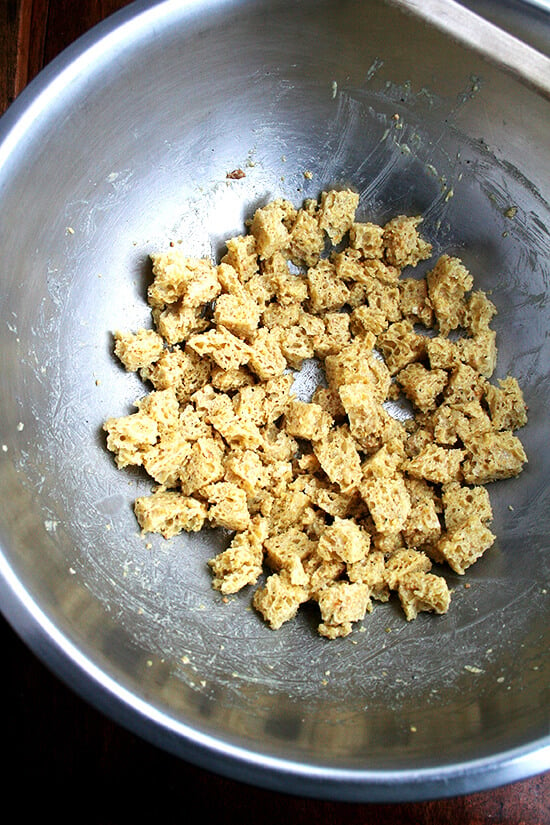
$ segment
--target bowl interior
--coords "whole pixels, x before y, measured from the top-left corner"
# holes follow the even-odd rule
[[[223,752],[237,763],[271,764],[283,773],[347,772],[336,794],[369,796],[368,779],[391,771],[394,782],[424,774],[452,778],[467,770],[470,789],[494,765],[537,750],[548,731],[548,407],[550,403],[549,213],[550,173],[546,137],[547,102],[445,37],[382,2],[264,2],[140,5],[105,25],[60,58],[6,116],[0,156],[2,279],[0,344],[4,363],[0,403],[3,572],[7,615],[17,625],[23,611],[41,625],[27,632],[52,664],[61,649],[90,677],[84,690],[95,702],[97,681],[126,709],[119,717],[183,755]],[[448,575],[453,594],[450,612],[441,618],[425,615],[408,624],[394,602],[379,606],[349,638],[329,643],[317,636],[315,611],[304,609],[296,620],[273,633],[251,608],[248,589],[225,601],[212,588],[207,562],[229,538],[218,530],[164,540],[140,537],[131,502],[152,487],[142,473],[116,470],[100,427],[108,416],[126,414],[147,388],[112,356],[112,331],[151,324],[144,293],[150,277],[149,254],[179,240],[190,255],[220,256],[225,239],[240,232],[257,206],[282,196],[297,204],[327,188],[349,185],[360,193],[359,217],[380,222],[399,213],[424,215],[423,232],[438,252],[458,254],[497,306],[498,376],[516,375],[529,405],[529,423],[521,435],[530,462],[519,479],[491,485],[496,544],[464,578]],[[247,172],[239,181],[225,177],[235,167]],[[358,776],[366,780],[362,790],[350,790]]]

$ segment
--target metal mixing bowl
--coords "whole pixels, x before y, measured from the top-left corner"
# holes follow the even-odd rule
[[[548,650],[549,443],[550,365],[548,102],[542,94],[419,19],[381,1],[139,2],[104,23],[53,62],[0,121],[1,277],[0,519],[2,611],[19,634],[54,671],[105,713],[167,750],[228,776],[293,793],[348,800],[404,800],[462,793],[517,779],[550,768]],[[149,253],[181,238],[190,254],[215,256],[259,204],[283,195],[298,204],[330,186],[350,185],[360,193],[360,217],[382,221],[398,213],[421,213],[434,250],[459,254],[498,307],[499,377],[512,371],[524,388],[531,419],[521,435],[530,463],[518,479],[491,485],[497,543],[464,579],[449,574],[454,597],[448,615],[406,622],[394,603],[379,606],[350,638],[328,642],[317,635],[312,611],[272,632],[251,609],[249,591],[225,602],[213,591],[206,562],[227,538],[217,533],[147,541],[139,535],[131,502],[151,487],[142,474],[116,470],[101,429],[105,417],[127,413],[145,388],[112,357],[112,330],[150,324],[145,297]],[[236,167],[247,173],[240,181],[225,178]]]

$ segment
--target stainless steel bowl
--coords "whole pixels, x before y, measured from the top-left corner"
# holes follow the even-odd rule
[[[107,21],[58,58],[13,105],[0,123],[1,277],[0,517],[2,610],[17,632],[53,670],[101,710],[157,745],[208,768],[255,784],[305,795],[362,801],[419,799],[475,791],[550,768],[548,649],[549,447],[550,365],[548,102],[543,94],[457,40],[391,4],[367,0],[213,1],[136,3]],[[149,252],[182,238],[190,254],[218,255],[226,237],[239,232],[256,205],[282,195],[298,203],[328,187],[345,184],[359,190],[361,216],[381,220],[400,212],[420,213],[436,251],[457,252],[498,306],[499,376],[511,371],[523,385],[531,415],[522,437],[530,462],[520,478],[491,487],[498,541],[464,580],[449,575],[454,591],[450,613],[406,623],[393,604],[380,605],[353,637],[328,643],[316,635],[314,617],[307,612],[275,633],[249,607],[250,593],[244,591],[225,604],[212,589],[206,561],[225,539],[216,533],[147,542],[139,536],[130,504],[149,484],[142,474],[116,471],[100,430],[105,417],[125,413],[145,389],[112,358],[111,333],[115,328],[134,328],[150,320],[144,297]],[[225,178],[237,166],[247,172],[240,181]]]

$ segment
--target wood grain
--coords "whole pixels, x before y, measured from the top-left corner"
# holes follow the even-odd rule
[[[403,804],[356,804],[314,800],[253,788],[197,768],[145,742],[91,707],[50,673],[13,632],[7,623],[0,619],[4,669],[4,692],[6,713],[2,744],[8,766],[3,772],[4,808],[9,811],[9,802],[16,802],[18,818],[35,808],[42,816],[54,814],[59,822],[97,823],[103,825],[127,822],[161,821],[163,825],[198,820],[190,814],[190,802],[200,813],[200,822],[249,823],[307,825],[428,825],[548,825],[550,821],[550,773],[487,792],[449,799]],[[0,0],[0,113],[50,60],[90,27],[127,4],[130,0]],[[21,795],[21,778],[28,792]]]
[[[5,0],[0,6],[0,112],[3,112],[15,97],[18,44],[20,9],[20,3],[15,0]]]

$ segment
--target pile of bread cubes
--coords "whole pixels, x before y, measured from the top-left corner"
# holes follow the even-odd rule
[[[228,239],[221,262],[186,256],[180,242],[151,257],[153,277],[147,292],[153,327],[115,334],[115,353],[128,371],[139,373],[149,391],[136,402],[136,412],[106,420],[107,444],[119,468],[141,465],[153,482],[151,494],[135,500],[135,514],[143,533],[159,533],[166,538],[211,527],[226,528],[227,548],[209,561],[214,587],[226,596],[253,585],[252,604],[273,630],[294,618],[302,604],[313,601],[319,606],[318,633],[329,639],[345,636],[372,610],[373,600],[385,602],[395,591],[408,621],[422,611],[447,612],[451,595],[444,575],[432,571],[434,562],[462,575],[493,544],[492,509],[485,484],[520,474],[527,457],[515,431],[527,422],[527,409],[514,376],[490,383],[498,353],[491,322],[497,310],[485,292],[473,290],[473,277],[458,258],[443,254],[421,278],[413,269],[432,255],[432,247],[419,233],[420,218],[400,215],[383,225],[355,220],[359,196],[349,189],[326,191],[297,208],[282,198],[257,209],[242,235]],[[325,377],[307,401],[293,393],[295,376],[307,359],[317,359]],[[410,414],[392,415],[397,400]]]

